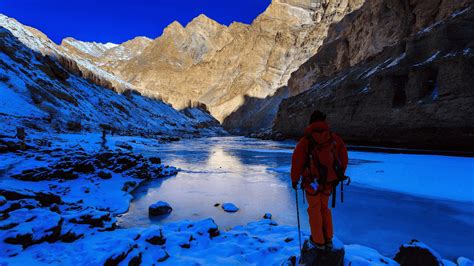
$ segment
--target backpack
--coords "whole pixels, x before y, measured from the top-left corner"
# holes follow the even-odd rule
[[[350,178],[346,176],[338,155],[337,146],[333,133],[328,131],[327,140],[321,143],[319,143],[310,135],[305,136],[309,142],[308,156],[306,168],[307,170],[307,174],[303,181],[306,185],[314,182],[315,181],[321,186],[332,185],[332,208],[335,208],[336,200],[336,189],[339,184],[341,185],[341,202],[343,202],[343,191],[344,181],[348,180],[347,186],[350,182]],[[321,192],[317,189],[313,195]]]

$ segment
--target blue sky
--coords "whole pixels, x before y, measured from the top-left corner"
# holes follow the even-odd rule
[[[249,23],[270,4],[271,0],[154,0],[30,0],[0,0],[0,13],[16,19],[22,23],[39,29],[47,35],[54,41],[58,43],[65,37],[73,37],[80,40],[89,41],[121,43],[136,36],[144,36],[155,38],[161,34],[164,27],[176,20],[185,25],[195,17],[202,13],[219,22],[227,25],[234,21]]]

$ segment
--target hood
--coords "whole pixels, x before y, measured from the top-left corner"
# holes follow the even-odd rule
[[[305,129],[305,136],[310,136],[319,144],[325,143],[329,141],[331,139],[331,135],[329,129],[329,127],[327,123],[322,121],[318,121],[311,124]]]

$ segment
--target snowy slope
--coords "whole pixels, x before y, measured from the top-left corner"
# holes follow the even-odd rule
[[[86,54],[96,57],[100,57],[104,55],[104,53],[113,48],[117,47],[119,45],[112,43],[106,43],[86,42],[80,41],[70,37],[69,38],[65,38],[62,42],[62,46],[67,45],[74,48],[83,53]]]
[[[91,83],[60,66],[54,58],[43,56],[30,47],[41,50],[48,48],[55,49],[46,43],[40,45],[35,42],[25,44],[19,40],[23,39],[32,40],[32,35],[26,35],[18,39],[6,28],[0,26],[0,91],[2,96],[0,100],[0,116],[2,116],[0,134],[12,134],[16,126],[22,125],[37,130],[82,130],[96,131],[100,130],[99,124],[109,124],[120,131],[132,134],[154,133],[159,134],[197,134],[198,129],[201,133],[209,133],[222,132],[219,126],[214,124],[210,127],[202,128],[201,122],[207,122],[213,118],[203,112],[201,118],[191,118],[176,110],[161,101],[144,97],[133,91],[127,91],[120,95],[114,91]],[[2,17],[1,24],[8,22],[12,26],[12,20]],[[17,32],[28,33],[20,28]],[[38,38],[33,40],[40,42]]]
[[[73,71],[77,74],[97,84],[122,92],[127,89],[136,89],[133,85],[119,78],[107,71],[96,66],[93,62],[91,58],[105,52],[117,45],[111,43],[103,44],[82,42],[69,39],[65,39],[66,46],[58,46],[43,33],[31,27],[24,25],[12,18],[0,14],[0,26],[7,29],[27,47],[34,51],[60,60],[64,66]],[[72,52],[71,48],[81,52]]]

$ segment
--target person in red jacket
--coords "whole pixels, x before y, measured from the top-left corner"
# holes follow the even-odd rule
[[[325,114],[318,110],[311,115],[309,126],[305,130],[304,135],[297,144],[292,157],[291,175],[292,187],[296,190],[301,179],[302,186],[305,190],[308,204],[308,213],[311,232],[310,242],[316,249],[332,249],[333,227],[331,211],[328,207],[329,198],[338,178],[338,171],[342,171],[342,175],[344,174],[348,164],[348,156],[346,147],[344,141],[337,135],[331,132],[327,123]]]

